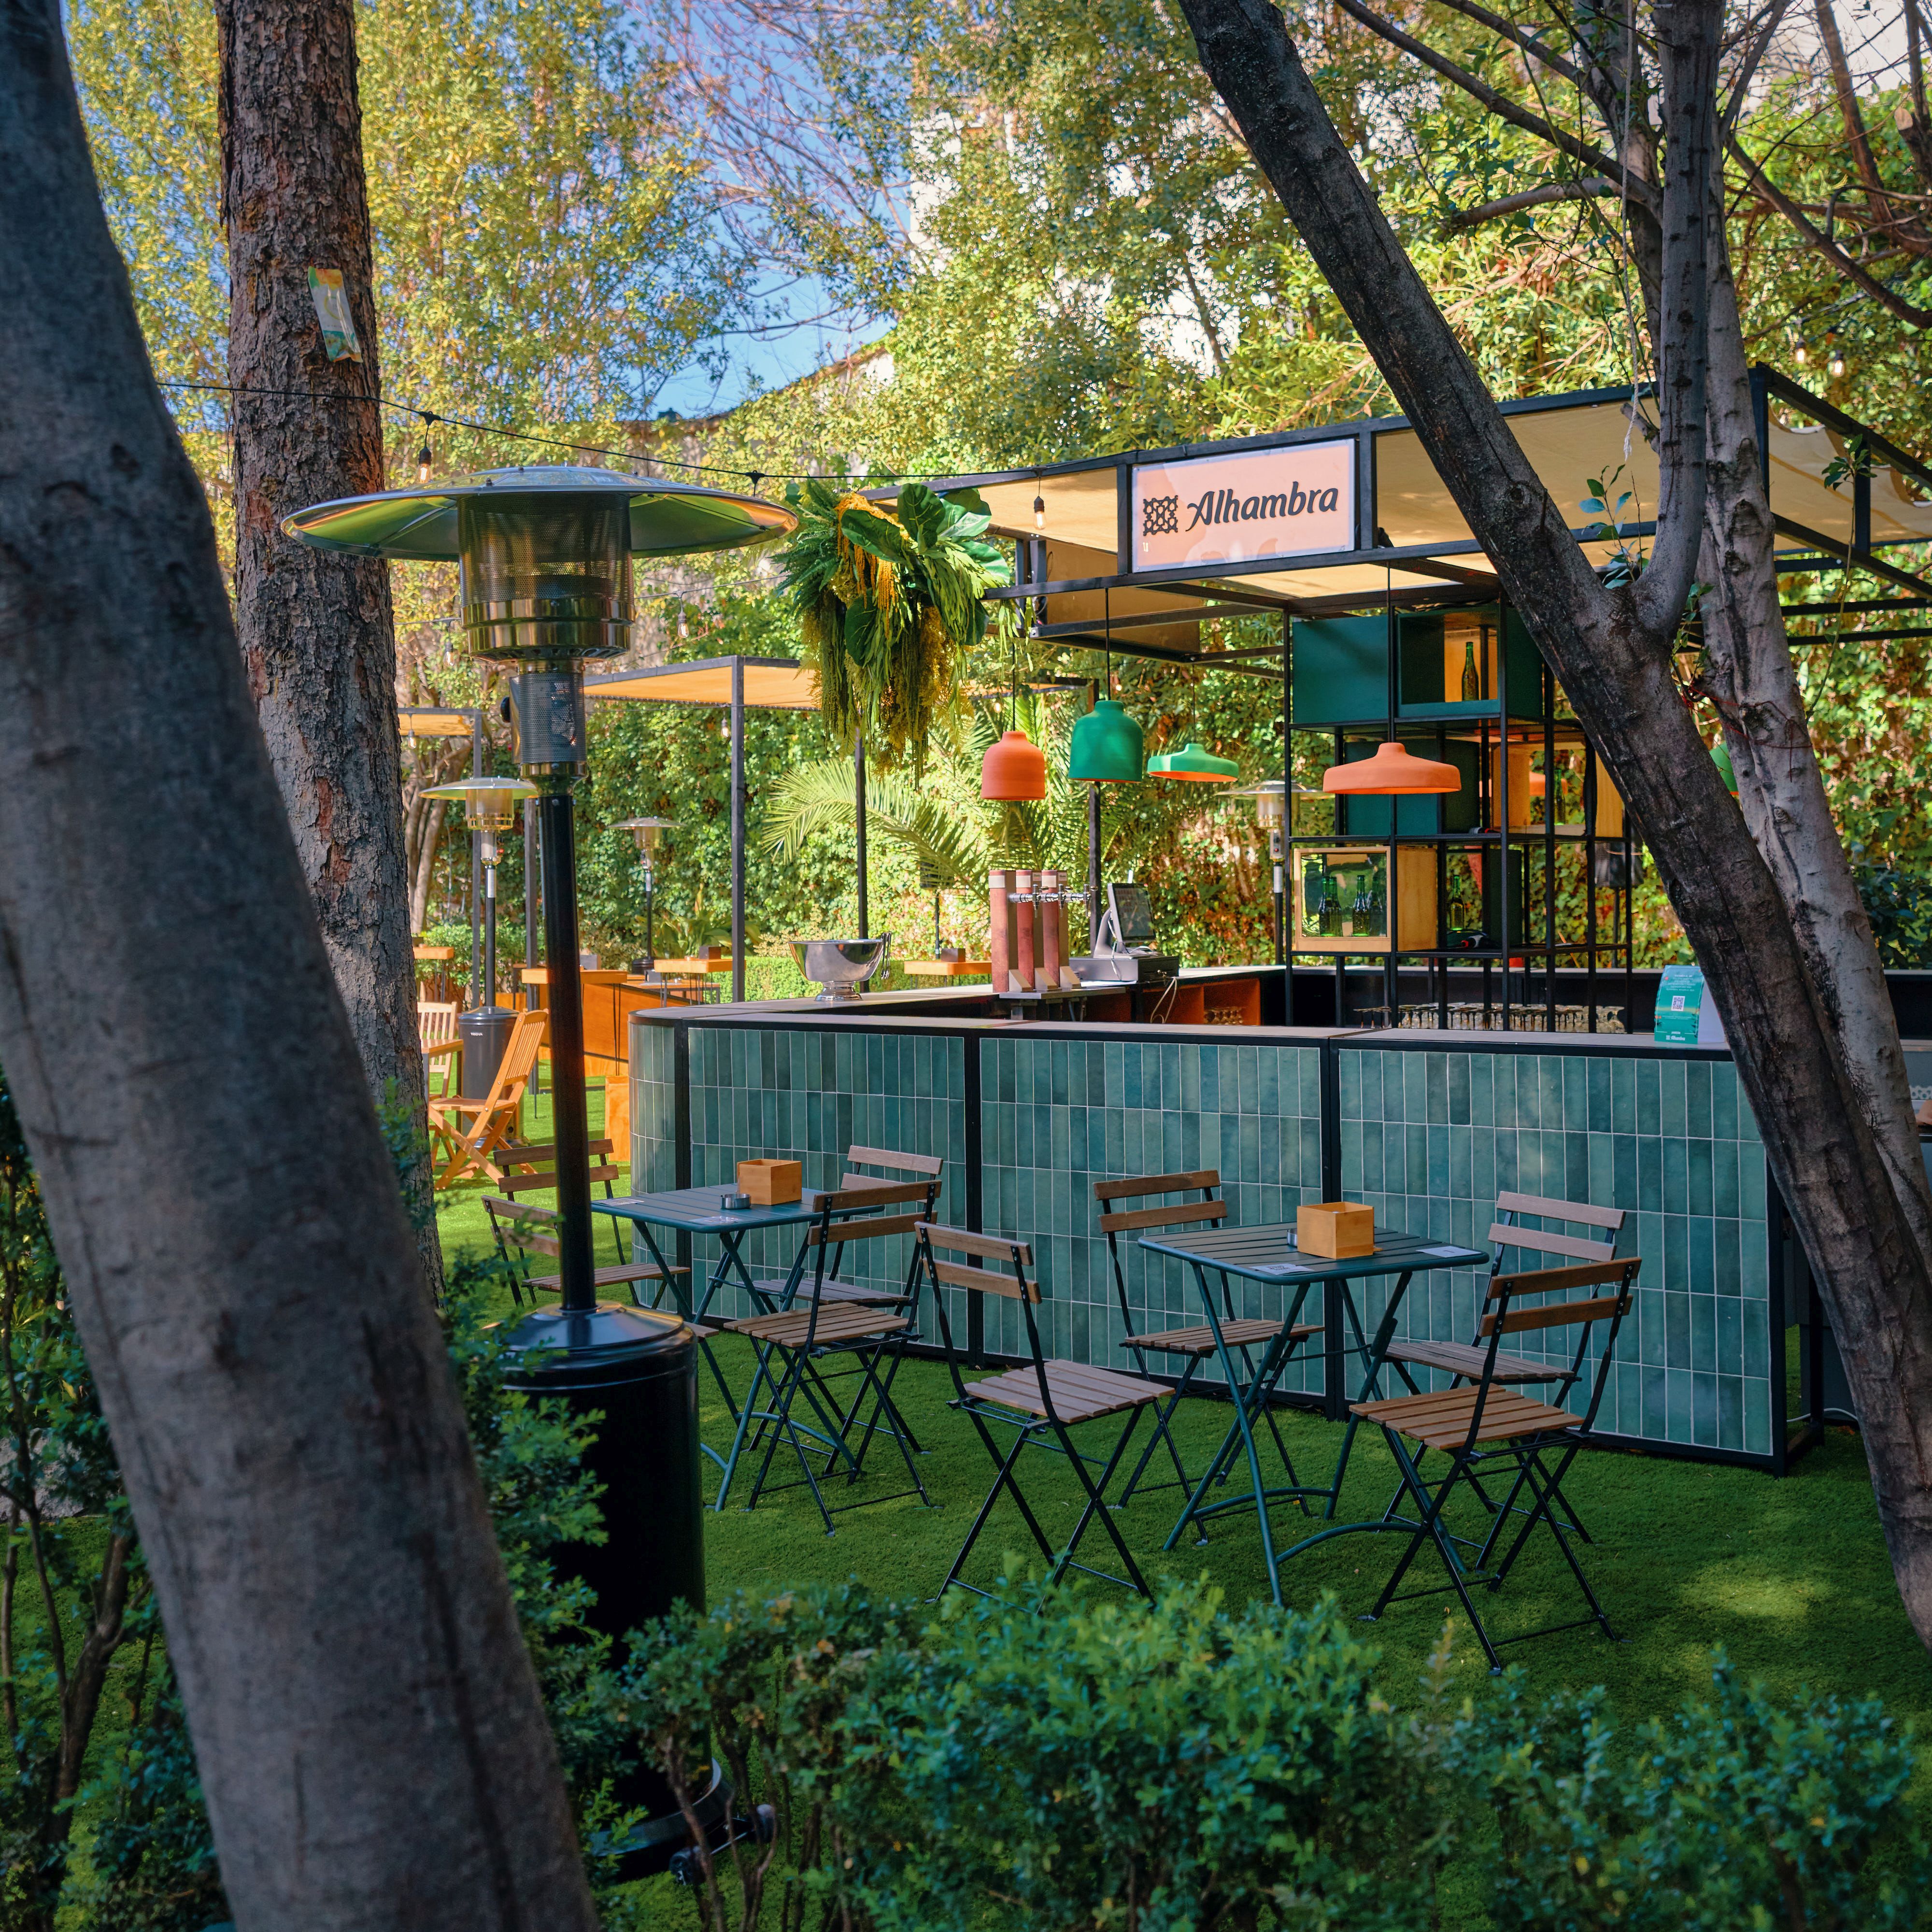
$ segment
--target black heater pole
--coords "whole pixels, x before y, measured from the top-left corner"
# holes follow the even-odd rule
[[[567,1315],[590,1315],[596,1307],[589,1172],[581,980],[578,969],[578,898],[574,868],[574,805],[569,779],[546,776],[537,803],[541,840],[545,949],[549,966],[549,1028],[554,1136],[555,1138],[562,1310]]]
[[[539,873],[540,854],[536,801],[526,798],[523,805],[524,844],[524,964],[532,970],[541,964]],[[525,1009],[532,1009],[539,1003],[536,982],[526,980],[524,987]]]
[[[854,734],[854,767],[858,932],[854,937],[862,939],[871,937],[868,920],[866,766],[862,734]]]
[[[482,998],[482,968],[479,916],[484,882],[482,834],[472,825],[470,832],[470,920],[471,940],[470,1004],[472,1008],[493,1004],[493,1000]],[[484,776],[482,711],[478,710],[471,711],[472,778]]]

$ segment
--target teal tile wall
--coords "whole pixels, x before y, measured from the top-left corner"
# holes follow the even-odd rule
[[[844,1172],[846,1150],[854,1144],[943,1157],[940,1219],[959,1225],[965,1222],[965,1042],[961,1039],[908,1034],[864,1034],[803,1027],[782,1029],[691,1026],[688,1036],[692,1186],[730,1186],[740,1159],[765,1156],[800,1160],[807,1187],[835,1187]],[[862,1285],[899,1286],[910,1262],[909,1238],[892,1238],[848,1250],[841,1277]],[[746,1243],[746,1262],[758,1275],[783,1274],[798,1249],[799,1231],[776,1230]],[[712,1305],[725,1314],[750,1312],[741,1291]],[[700,1242],[700,1265],[711,1259],[710,1244]],[[963,1324],[963,1309],[952,1309],[952,1318]]]
[[[982,1227],[1031,1237],[1041,1272],[1042,1334],[1053,1354],[1129,1370],[1135,1364],[1119,1346],[1124,1331],[1092,1189],[1096,1178],[1218,1168],[1234,1220],[1254,1222],[1290,1219],[1300,1202],[1322,1198],[1320,1049],[1309,1046],[1192,1041],[1060,1040],[1022,1035],[981,1040]],[[1129,1300],[1137,1332],[1199,1321],[1198,1287],[1180,1263],[1141,1251],[1132,1234],[1121,1238]],[[988,1348],[1024,1354],[1023,1316],[1016,1304],[986,1298],[985,1340]],[[1256,1314],[1279,1312],[1280,1289],[1250,1284],[1237,1307]],[[1300,1370],[1292,1370],[1283,1385],[1300,1388]],[[1149,1366],[1178,1372],[1178,1363],[1161,1360]]]
[[[1587,1054],[1351,1049],[1338,1051],[1342,1193],[1373,1204],[1379,1220],[1408,1231],[1484,1246],[1496,1193],[1510,1190],[1631,1210],[1618,1251],[1644,1257],[1635,1304],[1619,1338],[1601,1422],[1618,1432],[1656,1441],[1760,1455],[1771,1453],[1772,1349],[1765,1159],[1754,1119],[1730,1064]],[[1443,1271],[1413,1283],[1404,1307],[1403,1329],[1412,1338],[1468,1341],[1475,1334],[1479,1281],[1470,1271]],[[1504,1265],[1544,1265],[1543,1258],[1520,1250]]]
[[[661,1024],[632,1024],[630,1033],[632,1192],[642,1192],[668,1191],[676,1186],[675,1046],[673,1028]]]

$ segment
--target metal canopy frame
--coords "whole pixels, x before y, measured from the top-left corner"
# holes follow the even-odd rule
[[[814,710],[818,703],[816,680],[794,660],[732,656],[699,660],[687,660],[585,680],[585,696],[609,701],[649,701],[709,709],[728,708],[730,714],[730,818],[731,866],[732,999],[736,1004],[745,998],[745,856],[746,806],[744,721],[746,709]]]

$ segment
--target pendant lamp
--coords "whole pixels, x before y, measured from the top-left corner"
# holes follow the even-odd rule
[[[1147,776],[1206,783],[1230,782],[1239,775],[1236,762],[1217,757],[1207,752],[1197,741],[1189,741],[1180,752],[1162,754],[1147,761]]]
[[[1099,698],[1090,711],[1076,721],[1072,730],[1067,777],[1073,782],[1097,783],[1136,783],[1142,778],[1144,769],[1144,742],[1143,730],[1115,698]]]
[[[1408,752],[1399,742],[1390,740],[1381,744],[1370,758],[1333,765],[1324,775],[1322,789],[1328,794],[1451,794],[1461,790],[1464,782],[1461,772],[1454,765],[1418,758]]]
[[[1046,797],[1046,763],[1044,752],[1018,729],[1010,729],[988,749],[982,762],[981,790],[982,800],[1006,802],[1042,801]]]

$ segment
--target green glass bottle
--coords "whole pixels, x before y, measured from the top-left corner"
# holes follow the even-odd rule
[[[1479,702],[1481,696],[1480,674],[1476,658],[1474,639],[1466,640],[1466,662],[1461,674],[1461,701],[1466,703]]]

